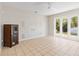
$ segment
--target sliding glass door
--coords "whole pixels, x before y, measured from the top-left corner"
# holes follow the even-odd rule
[[[74,16],[72,17],[67,19],[67,17],[62,17],[61,20],[58,16],[56,19],[56,33],[61,33],[67,35],[67,34],[77,36],[78,34],[78,16]],[[60,21],[61,21],[61,22],[60,23]],[[68,23],[68,21],[69,21],[69,22]]]
[[[64,17],[62,23],[62,30],[63,34],[67,34],[68,28],[68,24],[67,19],[68,18]]]
[[[70,28],[71,34],[72,35],[78,35],[78,18],[79,17],[75,16],[71,18],[71,22],[70,26],[71,24],[71,30]]]

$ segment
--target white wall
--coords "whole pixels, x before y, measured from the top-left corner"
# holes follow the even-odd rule
[[[16,8],[14,8],[6,6],[2,6],[2,12],[3,10],[2,17],[2,21],[1,19],[2,25],[3,28],[3,24],[18,24],[19,26],[19,39],[22,39],[22,34],[21,36],[22,32],[21,24],[22,26],[21,21],[23,16],[22,15],[21,11],[20,11]],[[2,39],[3,39],[3,38],[2,37]]]
[[[2,9],[1,11],[2,8],[0,3],[0,48],[1,46],[1,19]]]
[[[28,15],[24,18],[25,20],[23,23],[24,26],[22,26],[24,30],[23,31],[23,37],[25,40],[25,38],[29,39],[37,37],[45,36],[47,33],[47,20],[45,16],[43,16],[35,14],[30,14],[28,17]]]
[[[49,35],[53,36],[54,34],[54,21],[53,16],[48,16],[48,35],[51,36]]]
[[[0,24],[1,24],[0,28],[2,28],[2,30],[3,30],[2,26],[3,28],[3,24],[18,24],[19,26],[19,38],[20,42],[22,40],[32,39],[33,38],[45,36],[47,35],[47,18],[44,16],[32,13],[31,13],[27,11],[23,11],[19,9],[18,9],[15,7],[6,6],[2,6],[2,14],[0,14],[2,18],[1,20],[0,18],[1,22]],[[3,39],[2,36],[3,33],[0,32],[1,36],[0,34],[1,38],[2,39]],[[1,44],[1,39],[0,41],[0,46]]]

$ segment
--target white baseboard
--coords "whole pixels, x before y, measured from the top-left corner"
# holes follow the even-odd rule
[[[35,36],[23,39],[19,40],[20,41],[28,40],[38,38],[47,36],[45,35],[41,35],[39,36]]]
[[[55,37],[66,39],[75,41],[79,41],[79,37],[77,36],[73,36],[61,35],[55,35]]]

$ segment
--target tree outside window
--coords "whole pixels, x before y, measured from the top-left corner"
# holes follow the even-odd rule
[[[71,35],[77,35],[78,31],[78,18],[79,17],[75,16],[71,18]]]
[[[58,18],[56,18],[56,33],[59,33],[60,31],[60,19]]]
[[[65,34],[67,34],[67,27],[68,23],[67,22],[67,18],[65,17],[63,18],[62,27],[62,32]]]

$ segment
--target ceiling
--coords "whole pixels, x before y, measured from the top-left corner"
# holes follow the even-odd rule
[[[4,2],[2,3],[4,6],[8,6],[15,7],[24,11],[28,11],[39,14],[44,15],[51,15],[62,12],[74,9],[79,8],[79,2]]]

